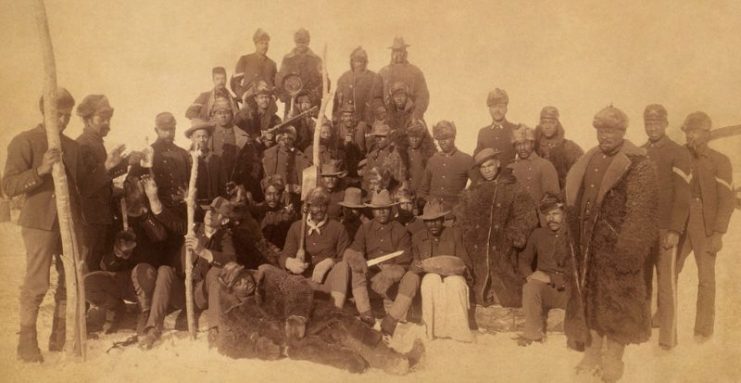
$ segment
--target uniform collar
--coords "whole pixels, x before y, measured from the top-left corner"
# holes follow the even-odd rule
[[[656,142],[648,141],[646,146],[649,147],[661,148],[665,146],[668,143],[669,139],[666,135],[664,135],[657,141]]]

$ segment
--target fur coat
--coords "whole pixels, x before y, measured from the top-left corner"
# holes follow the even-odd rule
[[[607,169],[599,189],[596,204],[599,208],[595,220],[581,221],[580,214],[583,178],[592,156],[600,153],[600,148],[593,148],[577,161],[568,174],[565,187],[568,225],[573,238],[578,274],[585,282],[581,289],[581,300],[572,279],[565,323],[565,331],[571,344],[577,343],[588,344],[588,329],[594,330],[601,335],[623,344],[647,342],[651,334],[648,292],[643,273],[646,258],[658,239],[657,216],[657,183],[653,166],[642,150],[626,140]],[[592,225],[591,238],[580,238],[583,229],[582,225]]]

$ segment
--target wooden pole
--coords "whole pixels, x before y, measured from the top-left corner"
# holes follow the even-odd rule
[[[193,254],[192,250],[186,247],[184,271],[185,271],[186,310],[188,331],[191,339],[196,339],[195,317],[193,295],[193,281],[192,277],[193,263]],[[194,222],[196,198],[197,193],[196,188],[196,183],[198,175],[199,153],[198,149],[191,152],[192,163],[187,198],[187,225],[188,223],[187,235],[190,236],[194,235]]]
[[[67,177],[62,163],[55,163],[52,169],[55,193],[55,199],[63,250],[62,257],[66,281],[67,303],[66,323],[67,327],[74,326],[73,331],[66,331],[67,337],[66,350],[76,356],[86,357],[86,336],[84,274],[83,262],[80,258],[75,227],[75,223],[72,218],[70,203],[70,196]],[[43,0],[34,0],[32,4],[40,39],[41,50],[44,68],[44,124],[49,148],[62,149],[57,113],[57,82],[54,52],[50,34],[46,12]]]

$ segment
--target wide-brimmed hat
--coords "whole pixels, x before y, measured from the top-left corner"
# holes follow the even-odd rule
[[[709,116],[705,113],[701,111],[697,111],[699,112],[694,112],[688,115],[681,126],[681,130],[685,132],[695,130],[699,130],[710,131],[712,128],[712,122]]]
[[[475,166],[480,166],[489,159],[497,157],[502,152],[491,148],[484,148],[474,156]]]
[[[450,211],[445,209],[445,206],[439,201],[435,200],[431,200],[426,203],[423,212],[423,214],[419,216],[420,219],[425,220],[435,220],[444,217],[450,213]]]
[[[190,138],[193,133],[198,130],[203,129],[208,131],[211,136],[214,130],[214,125],[212,122],[208,121],[198,118],[193,118],[191,121],[191,127],[184,131],[186,138]]]
[[[209,205],[201,205],[201,208],[205,211],[211,210],[219,213],[228,218],[232,218],[236,216],[234,205],[227,199],[223,197],[219,196],[214,199]]]
[[[322,164],[320,170],[320,176],[334,176],[340,178],[344,177],[348,173],[340,167],[342,166],[338,161],[332,160]]]
[[[345,188],[343,201],[337,203],[341,206],[349,208],[355,208],[359,209],[365,207],[362,201],[362,190],[354,187],[350,187],[346,189]]]
[[[110,105],[109,101],[105,95],[95,94],[87,95],[78,106],[77,109],[77,115],[83,118],[87,118],[97,113],[100,114],[112,114],[114,110]]]
[[[155,119],[155,127],[159,129],[174,129],[176,126],[176,120],[173,115],[169,112],[162,112],[157,115]]]
[[[405,49],[410,46],[409,44],[405,43],[405,41],[403,37],[395,37],[393,41],[393,42],[392,46],[388,47],[389,49],[396,50],[400,50]]]
[[[373,194],[369,203],[365,203],[365,206],[372,209],[380,209],[392,207],[397,204],[391,199],[389,191],[384,189]]]

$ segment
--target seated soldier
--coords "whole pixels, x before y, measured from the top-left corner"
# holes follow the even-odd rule
[[[264,179],[261,183],[265,197],[264,201],[260,203],[250,205],[250,210],[252,214],[259,223],[263,236],[273,245],[280,249],[283,248],[288,231],[292,223],[298,219],[294,206],[287,198],[284,178],[280,175],[274,175]]]
[[[412,260],[410,235],[402,224],[392,219],[392,207],[396,204],[391,201],[388,191],[383,190],[373,195],[371,201],[365,205],[373,211],[373,220],[362,225],[358,231],[351,246],[345,251],[344,258],[351,267],[351,279],[352,291],[358,311],[362,320],[368,323],[375,323],[375,318],[371,310],[368,283],[369,279],[371,291],[383,297],[386,314],[381,324],[382,332],[392,335],[398,322],[404,320],[419,287],[421,277],[408,270]],[[403,253],[399,256],[369,268],[366,261],[398,251]]]
[[[318,187],[309,192],[307,199],[308,212],[305,222],[298,221],[293,223],[288,233],[281,257],[280,265],[293,274],[302,275],[311,281],[311,285],[315,290],[330,294],[336,307],[342,308],[346,299],[349,280],[349,269],[346,263],[340,259],[344,251],[350,245],[350,240],[342,224],[328,216],[329,194],[322,188]],[[306,230],[303,236],[301,230]]]
[[[322,163],[320,170],[321,181],[330,198],[328,211],[329,217],[339,221],[342,210],[339,204],[344,198],[345,189],[344,178],[346,176],[347,172],[341,169],[341,163],[334,160],[332,160],[326,163]]]
[[[265,360],[275,360],[287,357],[294,360],[304,360],[344,369],[356,373],[366,371],[370,366],[394,374],[407,374],[424,354],[424,346],[417,340],[409,354],[397,353],[383,342],[381,334],[355,318],[352,314],[336,308],[327,302],[313,300],[313,292],[307,279],[291,277],[288,273],[266,264],[257,270],[247,270],[233,262],[225,266],[219,278],[224,314],[220,331],[213,342],[219,352],[231,358],[255,358]]]
[[[351,242],[353,241],[356,233],[361,225],[371,220],[364,213],[365,207],[362,198],[362,190],[354,187],[350,187],[344,190],[344,197],[342,201],[337,204],[342,207],[341,222],[347,231]]]
[[[234,189],[233,193],[230,197],[230,201],[234,206],[234,216],[229,223],[229,228],[232,232],[237,261],[240,264],[250,269],[254,269],[263,264],[269,264],[278,265],[278,260],[281,250],[265,238],[262,232],[260,224],[253,216],[248,205],[247,193],[244,187],[240,185]]]
[[[421,284],[420,294],[422,298],[422,314],[429,339],[446,337],[465,342],[470,342],[474,340],[469,324],[468,316],[469,308],[469,289],[466,277],[470,277],[471,262],[464,245],[462,235],[456,227],[444,227],[445,217],[451,212],[445,211],[442,201],[432,200],[425,205],[424,212],[419,218],[425,222],[426,230],[415,233],[412,238],[412,246],[414,258],[413,268],[424,275]]]
[[[545,339],[543,326],[549,310],[553,308],[565,309],[568,298],[565,288],[568,269],[570,263],[568,237],[566,225],[562,225],[564,209],[563,204],[556,194],[546,193],[540,202],[539,210],[545,219],[546,227],[539,227],[534,230],[529,238],[526,247],[519,255],[519,271],[526,279],[522,294],[522,302],[525,315],[525,325],[523,333],[517,339],[519,346],[526,346],[534,342],[541,342]]]

